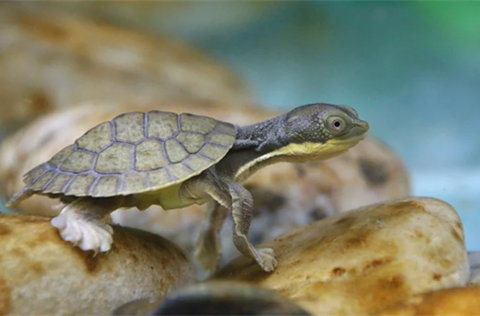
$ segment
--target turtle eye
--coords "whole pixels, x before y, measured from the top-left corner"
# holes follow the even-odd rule
[[[328,128],[332,131],[336,133],[343,132],[346,128],[346,122],[343,118],[336,116],[328,119]]]

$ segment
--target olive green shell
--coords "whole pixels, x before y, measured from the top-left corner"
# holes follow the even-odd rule
[[[219,121],[208,117],[159,111],[133,112],[119,115],[111,121],[102,123],[91,129],[73,143],[60,151],[47,162],[36,167],[23,177],[29,189],[42,194],[59,194],[75,196],[109,197],[119,195],[127,195],[158,190],[186,180],[200,173],[222,159],[234,144],[236,132],[232,124]]]

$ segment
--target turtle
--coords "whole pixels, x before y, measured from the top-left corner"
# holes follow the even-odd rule
[[[313,103],[297,107],[286,113],[253,125],[239,126],[209,117],[187,113],[180,114],[158,110],[123,113],[90,129],[70,145],[62,149],[49,160],[26,173],[23,179],[26,185],[11,197],[7,204],[10,208],[36,193],[60,199],[64,206],[59,214],[51,220],[51,224],[58,229],[61,237],[84,251],[107,252],[111,249],[113,241],[113,229],[104,218],[117,209],[135,207],[142,211],[153,205],[159,205],[165,210],[176,209],[195,204],[208,204],[208,222],[197,241],[195,255],[202,266],[208,270],[216,270],[221,254],[219,231],[229,210],[234,220],[233,234],[234,245],[244,255],[256,261],[264,271],[272,272],[277,264],[273,250],[269,248],[256,249],[249,241],[247,237],[252,217],[253,203],[252,194],[241,184],[260,168],[278,162],[289,162],[298,163],[329,158],[341,154],[361,141],[370,127],[368,123],[360,119],[357,112],[352,107],[322,103]]]

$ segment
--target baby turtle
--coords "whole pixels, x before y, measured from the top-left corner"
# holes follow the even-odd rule
[[[24,177],[25,186],[8,201],[7,206],[12,206],[34,194],[41,194],[60,199],[66,205],[58,216],[51,220],[52,225],[58,228],[63,239],[71,242],[85,251],[105,252],[111,249],[113,229],[101,219],[119,208],[134,207],[143,210],[155,204],[166,210],[209,202],[209,224],[198,240],[196,255],[202,265],[210,271],[217,267],[221,251],[220,246],[219,231],[229,209],[232,213],[234,221],[233,238],[234,244],[242,254],[255,260],[266,271],[273,271],[277,264],[272,248],[257,249],[248,241],[247,236],[252,216],[253,200],[251,194],[240,184],[257,170],[275,162],[302,162],[329,158],[347,150],[363,139],[369,127],[367,123],[359,119],[356,111],[349,107],[318,103],[298,107],[287,113],[260,123],[242,127],[210,118],[186,113],[181,114],[159,111],[124,113],[91,129],[48,161],[29,171]]]

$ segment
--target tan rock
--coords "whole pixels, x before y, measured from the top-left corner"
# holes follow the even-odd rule
[[[421,295],[416,295],[408,299],[404,302],[387,308],[376,315],[381,316],[419,316],[423,315],[436,316],[441,316],[445,315],[454,316],[476,316],[480,314],[480,287],[467,287],[463,288],[454,288],[441,290]]]
[[[305,225],[315,220],[354,208],[394,198],[406,197],[409,193],[409,183],[405,168],[400,160],[390,149],[374,138],[367,138],[345,154],[325,161],[300,164],[276,164],[260,170],[244,184],[252,192],[255,202],[254,220],[250,232],[250,238],[256,242],[261,242],[275,237],[290,230],[295,227]],[[209,116],[243,125],[253,123],[276,115],[262,109],[229,107],[213,104],[198,106],[194,103],[166,103],[151,105],[138,105],[133,103],[127,106],[101,103],[79,105],[73,109],[61,111],[40,118],[12,136],[0,147],[0,182],[4,183],[4,196],[9,197],[23,186],[22,175],[33,167],[47,160],[65,146],[71,143],[90,128],[125,111],[147,111],[153,108],[169,111],[194,113]],[[163,212],[160,207],[152,207],[143,212],[133,209],[118,211],[112,214],[114,221],[124,226],[130,226],[157,233],[168,238],[184,248],[188,253],[192,253],[195,242],[205,218],[204,207],[194,205],[179,211]],[[52,207],[59,201],[36,195],[18,205],[18,211],[23,213],[50,216],[57,215],[60,209]],[[231,231],[231,218],[227,218],[222,240],[225,260],[229,260],[239,253],[232,244]]]
[[[120,305],[137,298],[162,296],[192,281],[193,269],[183,253],[172,242],[155,235],[128,228],[114,227],[114,236],[115,242],[112,251],[94,256],[92,252],[84,252],[61,239],[56,229],[52,227],[47,219],[34,216],[0,214],[0,315],[82,315],[107,314]]]
[[[279,265],[272,274],[265,273],[245,258],[238,258],[217,273],[216,279],[224,279],[245,281],[276,290],[292,299],[298,304],[314,315],[365,315],[374,314],[386,306],[419,293],[456,286],[464,286],[468,280],[468,265],[462,225],[456,212],[449,204],[433,198],[411,198],[372,205],[343,214],[331,217],[294,230],[262,245],[274,248]]]
[[[2,2],[0,6],[0,19],[2,23],[2,35],[0,39],[0,102],[2,133],[16,124],[51,110],[71,107],[82,102],[107,101],[128,103],[137,102],[157,102],[179,100],[194,100],[198,102],[219,102],[229,104],[238,103],[243,105],[250,102],[251,97],[244,85],[234,74],[200,52],[165,36],[151,36],[120,27],[98,22],[71,14],[56,11],[52,12],[15,4]]]

